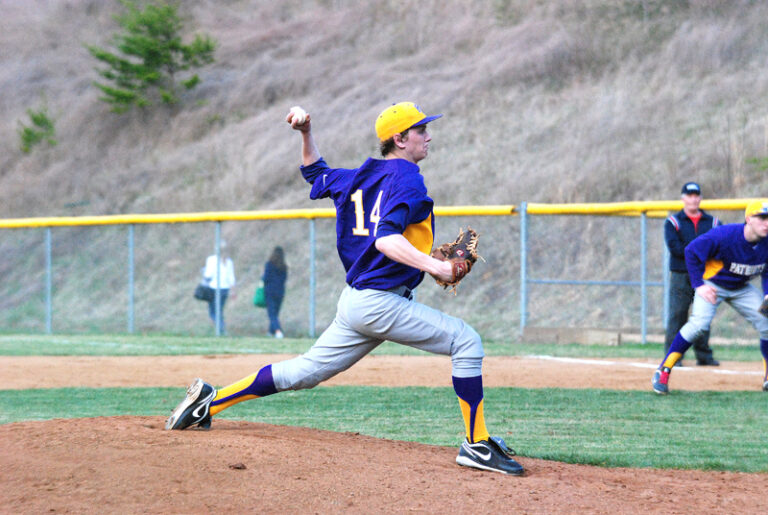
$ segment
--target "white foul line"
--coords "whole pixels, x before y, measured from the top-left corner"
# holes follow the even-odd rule
[[[658,365],[648,363],[609,361],[603,360],[561,357],[557,357],[548,355],[527,355],[526,358],[572,363],[603,366],[626,366],[649,369],[657,369]],[[761,376],[764,374],[758,371],[740,371],[723,369],[716,367],[675,367],[675,372],[707,371],[715,374],[732,375],[754,375]]]

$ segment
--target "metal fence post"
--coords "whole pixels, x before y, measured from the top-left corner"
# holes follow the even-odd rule
[[[520,336],[522,337],[526,324],[527,314],[527,225],[527,202],[520,203],[520,246],[521,250],[520,265]]]
[[[315,335],[315,317],[316,301],[315,297],[316,283],[316,247],[315,224],[315,218],[309,218],[309,258],[310,260],[309,267],[309,336],[314,339]]]
[[[127,325],[128,334],[134,334],[134,272],[135,268],[134,261],[134,225],[130,224],[128,227],[128,239],[127,243],[128,247],[128,302]]]
[[[648,299],[647,290],[648,286],[647,281],[647,212],[641,212],[641,221],[641,344],[647,344],[647,309]]]
[[[670,280],[671,280],[669,268],[670,262],[670,253],[665,243],[663,254],[663,326],[666,331],[669,316],[670,306]]]
[[[221,221],[217,221],[215,224],[215,250],[217,267],[216,272],[216,285],[214,302],[215,302],[215,336],[221,336],[222,331],[221,324],[222,317],[221,308],[221,292],[220,288],[221,278],[221,261],[220,257],[221,231]]]
[[[47,335],[52,333],[52,233],[50,227],[46,227],[45,240],[46,272],[46,318],[45,322]]]

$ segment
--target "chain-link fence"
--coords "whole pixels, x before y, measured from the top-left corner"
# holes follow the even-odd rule
[[[345,273],[336,253],[335,221],[332,210],[306,210],[299,212],[263,212],[261,217],[249,217],[239,213],[210,213],[195,219],[133,223],[130,218],[78,225],[83,219],[57,219],[57,226],[43,220],[0,220],[0,277],[0,332],[106,333],[159,333],[203,336],[217,334],[206,304],[192,297],[207,256],[216,252],[216,240],[225,239],[235,266],[237,282],[222,311],[228,334],[236,336],[266,336],[268,324],[265,310],[254,307],[252,298],[272,249],[277,245],[284,247],[288,269],[287,291],[280,317],[287,336],[313,336],[324,329],[334,316],[336,300],[344,285]],[[523,218],[514,206],[486,206],[436,209],[436,243],[453,239],[460,227],[473,226],[480,234],[480,253],[485,261],[477,264],[454,296],[434,286],[428,276],[416,292],[418,300],[466,320],[487,339],[517,340],[523,326],[617,328],[635,332],[661,333],[664,325],[664,265],[663,212],[641,221],[640,214],[664,206],[671,211],[678,203],[645,203],[646,210],[621,211],[588,213],[551,208],[557,216],[546,216],[540,204]],[[713,336],[750,337],[750,329],[727,309],[721,309]],[[747,201],[708,201],[721,210],[738,208]],[[721,211],[724,221],[740,222],[739,213]]]

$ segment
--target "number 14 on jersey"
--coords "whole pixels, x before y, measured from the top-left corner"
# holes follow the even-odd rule
[[[350,200],[355,204],[355,219],[356,223],[352,231],[353,235],[358,236],[369,236],[369,231],[365,226],[365,208],[363,205],[363,189],[358,189],[351,195]],[[376,231],[377,225],[380,219],[380,207],[383,190],[380,190],[371,212],[369,220],[374,225],[374,236],[376,236]]]

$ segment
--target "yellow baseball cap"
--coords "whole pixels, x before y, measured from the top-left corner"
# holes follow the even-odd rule
[[[380,113],[376,121],[375,128],[377,136],[381,141],[385,141],[395,135],[413,127],[424,125],[442,116],[442,114],[432,116],[428,116],[415,104],[411,102],[401,102],[390,106]]]
[[[755,215],[768,216],[768,200],[762,199],[764,200],[756,200],[749,203],[746,208],[745,213],[745,218]]]

